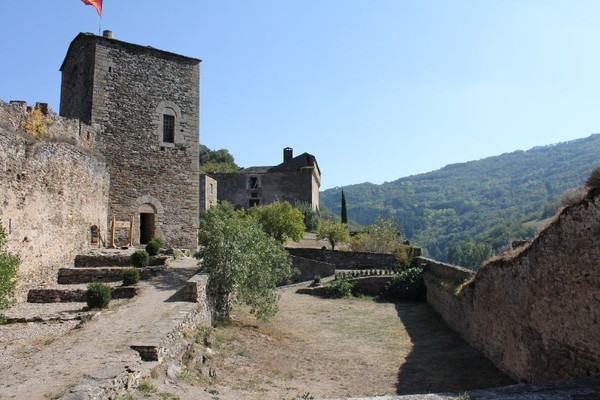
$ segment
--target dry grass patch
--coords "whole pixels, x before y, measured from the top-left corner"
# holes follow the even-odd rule
[[[182,399],[272,399],[277,400],[301,398],[306,392],[318,399],[327,398],[360,397],[387,394],[403,394],[469,390],[512,383],[484,358],[448,329],[429,305],[422,303],[380,303],[364,298],[338,299],[334,300],[296,294],[293,287],[281,289],[280,312],[269,322],[259,322],[244,308],[235,308],[231,322],[217,327],[214,331],[212,366],[218,375],[214,378],[203,377],[192,371],[186,372],[188,378],[171,387],[160,386],[162,391],[175,391]]]

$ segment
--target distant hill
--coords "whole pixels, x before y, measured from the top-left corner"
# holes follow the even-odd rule
[[[341,189],[345,192],[349,218],[363,225],[372,224],[377,216],[393,217],[406,238],[423,247],[429,256],[442,260],[446,259],[448,243],[470,239],[490,243],[496,251],[513,239],[530,237],[536,233],[536,221],[551,216],[558,209],[560,197],[566,190],[582,186],[591,171],[600,161],[600,133],[587,138],[546,146],[536,147],[526,151],[517,151],[475,161],[449,165],[432,172],[401,178],[395,181],[378,185],[366,183],[331,189],[321,192],[321,204],[339,216]]]

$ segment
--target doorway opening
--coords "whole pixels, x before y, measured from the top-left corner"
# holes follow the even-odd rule
[[[140,213],[140,244],[147,244],[155,235],[155,213]]]

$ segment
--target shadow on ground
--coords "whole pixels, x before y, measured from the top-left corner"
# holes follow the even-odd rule
[[[404,325],[413,343],[413,349],[400,369],[398,375],[397,394],[410,394],[444,392],[458,392],[476,389],[487,388],[513,384],[514,382],[502,373],[486,358],[479,352],[470,346],[454,332],[450,330],[442,319],[428,303],[396,303],[397,313]]]
[[[198,266],[168,268],[160,275],[155,277],[147,282],[157,289],[163,291],[170,291],[175,290],[175,293],[168,298],[166,302],[183,301],[183,290],[186,281],[198,272],[199,268]]]

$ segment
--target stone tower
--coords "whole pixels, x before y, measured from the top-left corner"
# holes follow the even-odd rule
[[[62,76],[60,114],[101,128],[95,139],[95,147],[105,157],[110,173],[109,216],[116,215],[116,245],[126,245],[130,219],[133,215],[133,244],[144,244],[153,236],[161,237],[170,246],[196,249],[199,208],[199,60],[152,48],[116,40],[108,30],[102,37],[87,33],[80,33],[71,43],[61,68]]]

